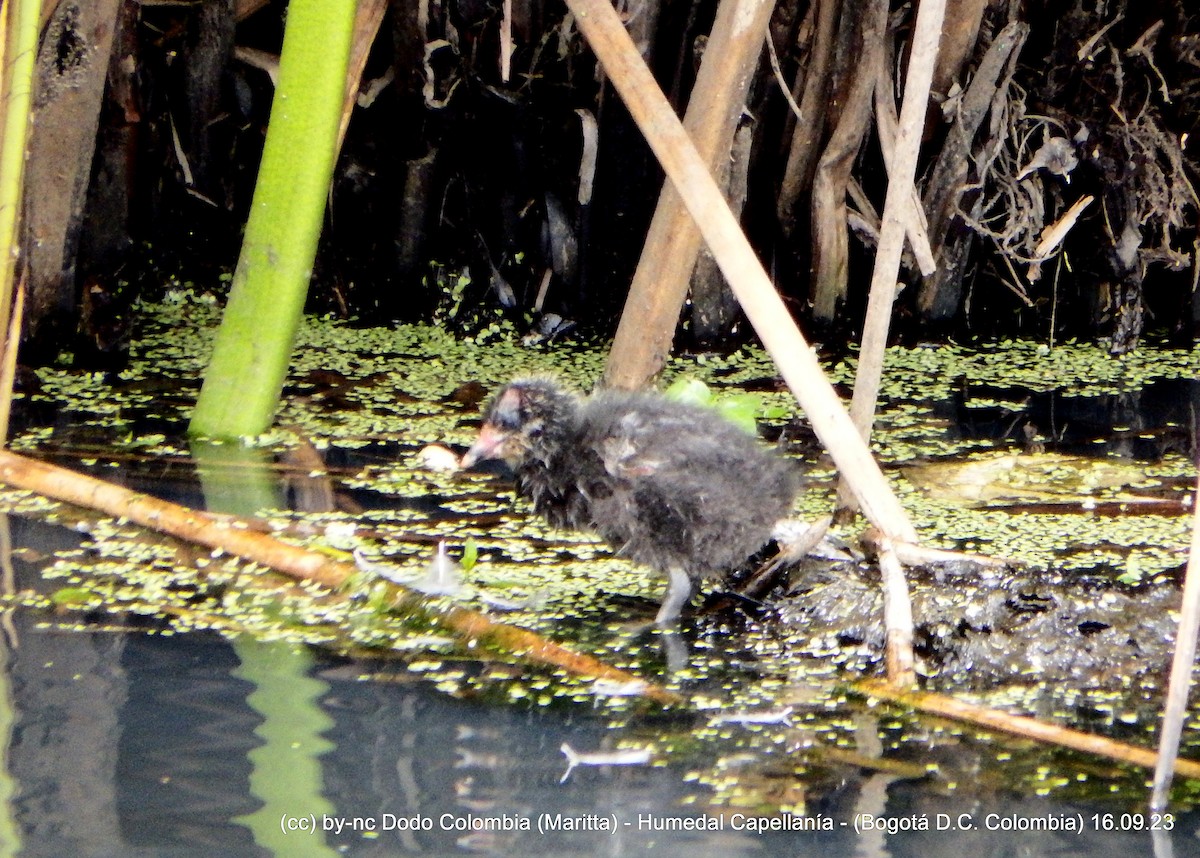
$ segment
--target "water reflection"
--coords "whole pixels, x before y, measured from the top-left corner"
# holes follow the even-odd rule
[[[1109,455],[1139,460],[1157,461],[1170,452],[1193,456],[1196,448],[1196,412],[1200,402],[1200,381],[1193,379],[1159,379],[1119,394],[1083,396],[1072,390],[1037,392],[983,385],[969,385],[949,400],[930,403],[932,415],[948,420],[947,435],[949,439],[974,439],[1023,443],[1033,436],[1044,440],[1045,449],[1095,456]],[[979,405],[993,399],[1014,400],[1006,405]]]
[[[307,649],[241,638],[233,643],[240,664],[232,673],[254,687],[245,702],[263,718],[254,733],[262,742],[248,754],[252,767],[249,778],[250,793],[263,804],[257,811],[235,820],[252,830],[256,843],[277,855],[290,854],[295,846],[293,834],[302,829],[281,824],[281,819],[297,818],[298,808],[306,808],[311,819],[336,816],[336,808],[322,795],[323,787],[320,757],[334,747],[323,735],[334,723],[320,707],[319,702],[329,691],[326,683],[310,675],[312,656]],[[306,855],[334,856],[317,837],[305,840]]]
[[[341,854],[359,856],[481,854],[624,855],[645,852],[676,856],[825,855],[901,856],[942,854],[1122,856],[1152,851],[1150,833],[1099,829],[1092,813],[1114,814],[1119,829],[1122,808],[1076,805],[997,793],[982,803],[978,789],[960,795],[931,788],[930,782],[883,775],[852,778],[813,809],[834,830],[759,833],[745,826],[758,818],[752,808],[706,808],[706,795],[679,761],[644,767],[578,768],[564,785],[561,743],[588,749],[614,748],[617,737],[601,716],[485,706],[445,696],[403,674],[359,682],[360,664],[330,660],[308,667],[309,655],[258,645],[249,654],[215,636],[175,637],[54,632],[26,618],[17,620],[22,642],[8,666],[16,713],[8,760],[17,791],[12,805],[24,856],[236,856]],[[1180,817],[1168,837],[1176,855],[1197,855],[1196,816]],[[1085,830],[1027,830],[1024,820],[1082,819]],[[876,823],[859,834],[854,829],[868,814]]]

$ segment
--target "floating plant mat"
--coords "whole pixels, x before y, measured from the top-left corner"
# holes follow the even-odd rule
[[[3,492],[4,505],[14,513],[87,531],[81,548],[60,550],[36,590],[19,592],[6,602],[45,614],[44,626],[60,630],[95,628],[96,624],[168,635],[205,630],[318,646],[354,656],[353,670],[364,679],[388,683],[416,675],[446,694],[519,707],[551,707],[603,718],[617,737],[615,749],[646,750],[652,761],[685,765],[704,802],[762,812],[781,810],[842,814],[846,785],[875,775],[913,784],[965,805],[998,792],[1016,790],[1068,799],[1097,799],[1119,789],[1129,796],[1140,791],[1144,773],[1069,752],[1040,747],[872,705],[843,687],[847,667],[862,672],[874,656],[868,651],[840,646],[832,653],[804,654],[771,623],[756,623],[733,615],[698,620],[687,667],[668,681],[687,703],[664,713],[618,683],[584,680],[495,653],[473,651],[439,630],[416,627],[381,610],[368,585],[357,597],[345,598],[277,579],[263,570],[113,521],[18,493]],[[1124,737],[1153,730],[1153,704],[1122,693],[1067,693],[1053,684],[1033,683],[971,696],[1027,711],[1064,724],[1084,720],[1090,731]],[[594,595],[577,602],[581,615],[565,619],[552,607],[517,615],[516,621],[545,630],[616,665],[653,677],[661,675],[661,654],[653,636],[629,635],[610,619],[628,607]],[[17,557],[30,564],[41,562],[23,550]]]
[[[1014,452],[988,455],[975,454],[965,458],[910,466],[903,469],[907,479],[926,491],[932,497],[965,506],[1004,507],[1037,503],[1073,505],[1084,511],[1095,508],[1100,498],[1109,503],[1128,505],[1155,499],[1116,491],[1130,487],[1153,487],[1159,484],[1135,463],[1048,453],[1023,454]]]
[[[665,681],[687,704],[666,720],[645,720],[645,706],[634,694],[469,646],[438,629],[389,615],[368,574],[334,597],[265,574],[229,557],[155,537],[122,522],[95,517],[80,545],[31,562],[40,583],[8,599],[59,627],[122,618],[162,635],[202,629],[293,641],[361,657],[364,674],[419,674],[443,691],[523,706],[594,707],[662,758],[698,760],[694,776],[731,802],[768,802],[795,808],[797,774],[810,787],[844,778],[846,765],[868,771],[906,761],[903,777],[932,777],[948,790],[957,782],[946,771],[982,769],[987,783],[1094,794],[1101,787],[1073,773],[1090,770],[1140,791],[1141,775],[1066,755],[988,745],[971,733],[848,703],[837,684],[875,670],[881,650],[859,611],[877,616],[873,572],[864,563],[807,563],[792,576],[791,597],[775,593],[779,615],[749,618],[736,610],[697,616],[688,668]],[[1200,358],[1190,352],[1148,349],[1118,360],[1082,344],[1054,349],[1016,343],[977,353],[962,348],[891,350],[876,447],[923,538],[934,545],[1002,556],[1028,565],[1018,574],[971,589],[953,569],[913,573],[919,614],[942,648],[924,661],[931,687],[1149,744],[1155,724],[1160,647],[1133,664],[1121,648],[1120,668],[1100,682],[1098,669],[1122,607],[1143,598],[1165,630],[1188,535],[1183,501],[1194,473],[1182,450],[1152,461],[1079,460],[1126,475],[1074,492],[1070,510],[1025,509],[930,496],[901,470],[940,460],[1014,456],[1011,436],[967,436],[952,415],[961,409],[1022,414],[1023,398],[996,399],[996,386],[1122,396],[1153,380],[1200,375]],[[478,560],[465,574],[464,604],[652,680],[662,678],[663,656],[656,637],[631,628],[652,618],[663,584],[586,535],[549,531],[495,475],[438,473],[423,466],[419,452],[430,443],[462,448],[478,429],[478,402],[494,386],[516,374],[551,372],[586,390],[602,370],[604,348],[583,343],[526,349],[514,331],[499,326],[467,340],[430,327],[371,328],[311,318],[303,325],[276,430],[257,440],[269,486],[257,515],[282,537],[316,549],[344,551],[353,546],[415,580],[422,575],[441,539],[457,559],[471,542]],[[218,313],[205,303],[181,302],[144,308],[129,368],[113,375],[46,367],[19,403],[13,448],[198,507],[204,501],[183,433]],[[752,390],[761,396],[763,433],[809,463],[796,514],[810,520],[829,512],[834,477],[766,356],[749,348],[730,356],[679,356],[670,361],[665,381],[692,375],[719,390]],[[7,491],[0,498],[5,510],[73,527],[81,513]],[[1099,514],[1081,501],[1119,502],[1136,497],[1170,501],[1174,514]],[[1089,663],[1054,653],[1014,670],[1013,642],[1083,647]],[[1047,615],[1038,639],[1024,625],[1048,597],[1071,607],[1055,638]],[[929,744],[954,747],[942,774],[925,774]],[[883,729],[885,760],[864,751],[864,735]],[[852,377],[849,361],[829,368],[836,380]],[[233,463],[224,466],[236,482],[247,476]],[[967,611],[970,636],[952,620]],[[286,497],[310,512],[284,511]]]

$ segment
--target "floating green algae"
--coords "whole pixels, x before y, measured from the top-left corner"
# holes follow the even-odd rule
[[[568,348],[525,347],[514,330],[502,326],[466,340],[427,324],[379,327],[310,316],[302,326],[277,430],[255,441],[282,456],[306,443],[319,451],[357,450],[356,464],[296,476],[400,503],[378,517],[375,538],[381,553],[416,559],[432,539],[478,540],[481,574],[493,568],[512,581],[531,573],[523,567],[557,567],[567,558],[586,564],[583,572],[556,571],[563,581],[584,581],[570,592],[603,590],[653,599],[660,584],[637,569],[617,563],[598,565],[609,552],[589,538],[550,531],[489,476],[430,473],[421,467],[416,453],[430,443],[466,446],[474,434],[479,411],[455,394],[468,381],[485,392],[514,375],[552,372],[580,390],[588,390],[602,371],[604,343],[574,343]],[[950,459],[1008,449],[991,441],[958,439],[945,419],[932,415],[931,403],[977,385],[1059,390],[1068,395],[1129,390],[1152,379],[1188,376],[1200,372],[1200,355],[1189,350],[1145,348],[1117,359],[1090,345],[1070,343],[1050,349],[1036,343],[1011,341],[976,350],[955,346],[888,349],[883,398],[873,444],[925,541],[937,546],[989,553],[1033,565],[1112,568],[1112,574],[1150,578],[1179,563],[1186,525],[1182,516],[1096,516],[1074,512],[1019,514],[989,508],[973,509],[916,491],[895,465]],[[220,312],[214,304],[179,294],[172,301],[141,307],[130,366],[115,376],[56,367],[38,370],[42,386],[30,399],[55,403],[79,422],[69,427],[28,425],[12,443],[17,450],[93,457],[101,470],[119,461],[178,461],[187,468],[187,450],[169,430],[186,420]],[[762,423],[789,438],[804,419],[789,393],[779,389],[770,360],[761,350],[749,347],[730,355],[676,355],[665,369],[663,384],[686,378],[732,394],[750,384],[762,401]],[[824,461],[809,465],[796,514],[809,520],[826,514],[832,505],[835,476]],[[1190,478],[1191,464],[1179,455],[1145,467],[1147,479],[1171,484],[1177,496]],[[966,399],[966,407],[1021,407],[1020,397]],[[852,379],[852,358],[827,368],[835,381]],[[536,579],[525,590],[555,587]],[[502,569],[503,560],[523,568]]]
[[[600,713],[629,736],[693,767],[692,778],[719,804],[800,810],[806,804],[801,785],[844,776],[847,750],[866,755],[860,736],[882,731],[886,756],[920,761],[930,747],[952,744],[979,765],[980,782],[1073,796],[1108,790],[1109,779],[1076,777],[1080,760],[977,742],[969,731],[930,729],[917,717],[867,716],[835,683],[877,666],[877,654],[864,645],[829,639],[804,652],[782,640],[769,621],[701,616],[687,669],[664,681],[688,698],[692,716],[647,726],[636,697],[603,692],[594,683],[466,647],[443,630],[388,613],[386,598],[368,574],[336,596],[269,577],[237,560],[159,540],[119,522],[91,521],[83,547],[60,552],[44,565],[44,591],[9,598],[64,627],[99,614],[138,616],[159,634],[203,629],[327,647],[421,675],[442,692],[519,707],[577,706]],[[477,431],[479,408],[459,392],[469,382],[487,392],[514,375],[554,373],[582,392],[590,389],[604,368],[604,343],[581,342],[555,348],[523,346],[515,330],[502,326],[474,339],[459,339],[431,325],[375,327],[312,317],[303,324],[276,430],[254,441],[279,457],[279,480],[353,495],[358,509],[262,512],[281,537],[310,547],[344,551],[353,546],[416,581],[442,539],[455,558],[475,546],[462,603],[653,679],[662,679],[664,658],[656,636],[637,627],[653,616],[663,583],[588,535],[552,530],[492,475],[435,473],[421,468],[418,452],[428,444],[466,446]],[[1006,443],[961,439],[931,405],[958,395],[968,409],[1022,410],[1023,401],[1012,387],[1080,396],[1131,391],[1152,380],[1200,375],[1200,360],[1194,352],[1147,348],[1118,360],[1082,343],[1054,348],[1014,342],[976,351],[961,347],[890,349],[874,446],[923,539],[932,545],[995,555],[1036,566],[1105,572],[1151,581],[1181,563],[1188,533],[1186,516],[1021,512],[930,497],[907,479],[902,467],[913,463],[1009,453]],[[114,376],[45,367],[29,404],[54,403],[71,422],[26,423],[13,447],[75,461],[93,472],[148,477],[167,466],[186,479],[191,464],[181,431],[194,400],[218,313],[210,304],[188,302],[143,307],[129,367]],[[662,384],[687,376],[729,395],[750,387],[762,401],[758,421],[785,451],[812,459],[802,415],[763,351],[748,347],[731,355],[680,355],[669,361]],[[1151,724],[1152,702],[1134,687],[1112,698],[1064,686],[1041,686],[1035,671],[1020,685],[994,689],[980,698],[1016,712],[1053,711],[1069,724],[1082,709],[1112,713],[1098,728],[1119,731]],[[813,520],[830,512],[837,478],[826,460],[807,463],[796,515]],[[1178,495],[1195,473],[1184,455],[1174,454],[1142,468],[1148,480]],[[73,526],[76,513],[23,494],[2,492],[4,509]],[[714,713],[767,711],[793,706],[789,724],[712,723]],[[965,775],[916,767],[905,776],[930,778],[945,792],[964,788]],[[290,455],[310,447],[325,457],[319,467],[288,464]],[[828,367],[835,381],[852,381],[853,360]],[[1131,485],[1095,488],[1101,501]],[[1116,782],[1136,790],[1138,774],[1122,773]]]

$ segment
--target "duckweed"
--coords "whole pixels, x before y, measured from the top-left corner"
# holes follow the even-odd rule
[[[154,632],[168,634],[201,629],[328,647],[355,655],[389,656],[442,691],[518,707],[574,706],[596,709],[630,740],[648,744],[690,768],[687,780],[706,790],[695,802],[800,811],[825,782],[836,783],[846,753],[862,754],[855,766],[870,768],[872,756],[927,759],[930,746],[949,746],[975,766],[967,782],[1067,796],[1097,795],[1115,781],[1088,777],[1077,757],[1006,748],[1000,752],[969,731],[943,729],[845,695],[837,681],[876,669],[878,654],[868,644],[816,637],[801,652],[767,622],[721,616],[698,618],[689,667],[664,679],[659,640],[632,627],[652,615],[663,584],[588,535],[556,532],[535,518],[501,481],[486,475],[447,475],[421,470],[417,454],[425,445],[466,446],[475,434],[479,412],[455,393],[467,381],[488,390],[514,375],[553,372],[580,390],[589,390],[604,368],[604,343],[581,342],[568,350],[523,347],[516,331],[503,325],[467,341],[430,326],[373,327],[327,318],[309,318],[301,328],[276,429],[252,441],[282,459],[307,445],[324,454],[324,466],[283,467],[277,478],[325,486],[366,510],[270,511],[270,528],[286,540],[342,553],[355,547],[418,577],[443,538],[454,557],[464,556],[464,604],[491,613],[487,597],[503,597],[506,622],[524,626],[682,692],[701,721],[649,727],[635,717],[646,708],[635,696],[598,692],[592,683],[463,643],[424,619],[393,613],[385,586],[364,572],[337,595],[289,582],[230,557],[219,557],[21,492],[0,488],[3,509],[86,531],[80,548],[60,551],[41,566],[45,590],[3,596],[3,603],[47,613],[47,622],[66,629],[98,611],[149,618]],[[1078,508],[1052,512],[933,496],[909,480],[905,470],[934,461],[970,461],[1013,452],[1001,441],[963,439],[933,405],[959,396],[966,410],[1020,412],[1026,403],[1014,388],[1080,397],[1130,392],[1154,380],[1200,376],[1200,352],[1148,347],[1118,359],[1081,342],[1053,348],[1011,340],[977,350],[959,346],[889,349],[874,447],[923,539],[931,545],[997,555],[1036,567],[1099,572],[1150,583],[1181,562],[1188,535],[1185,515],[1097,515]],[[114,376],[55,367],[39,369],[40,391],[26,397],[28,406],[53,402],[70,420],[27,425],[12,442],[14,450],[93,461],[90,471],[191,474],[184,429],[220,312],[210,303],[181,300],[143,307],[129,367]],[[1086,713],[1089,729],[1119,733],[1151,728],[1157,691],[1135,687],[1101,692],[1041,681],[1033,666],[1025,681],[968,694],[979,702],[1075,724]],[[661,382],[696,378],[721,393],[757,390],[759,424],[787,450],[809,459],[803,416],[790,395],[775,388],[775,368],[762,350],[747,348],[730,355],[682,354],[669,361]],[[1185,455],[1172,453],[1115,482],[1098,467],[1080,493],[1116,502],[1128,492],[1184,496],[1195,472]],[[795,514],[811,520],[831,509],[837,477],[827,461],[809,461]],[[794,709],[788,724],[708,724],[710,712],[782,708]],[[919,770],[945,792],[965,788],[958,772]],[[1045,484],[1068,485],[1086,468],[1046,466]],[[854,357],[826,367],[834,382],[853,383]],[[1141,795],[1138,773],[1114,775],[1123,788]],[[883,752],[863,747],[866,735],[881,736]],[[858,526],[836,531],[852,542]]]

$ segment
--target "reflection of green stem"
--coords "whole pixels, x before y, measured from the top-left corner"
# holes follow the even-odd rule
[[[235,820],[251,829],[256,843],[278,856],[333,856],[337,853],[327,846],[320,828],[323,817],[334,814],[334,807],[322,794],[322,774],[319,756],[334,746],[321,735],[334,724],[317,703],[329,686],[307,674],[313,660],[306,650],[283,644],[270,644],[243,637],[234,643],[241,664],[233,674],[255,685],[246,702],[265,719],[255,732],[264,744],[250,752],[250,793],[264,803],[259,810]],[[318,831],[298,830],[285,831],[280,822],[286,818],[315,820]]]
[[[332,856],[337,854],[328,848],[320,831],[281,829],[281,820],[287,818],[320,820],[334,809],[322,794],[322,774],[319,756],[333,745],[321,735],[333,725],[317,703],[329,686],[307,674],[313,660],[306,650],[283,644],[267,644],[243,635],[233,644],[242,664],[233,673],[256,686],[246,701],[264,720],[255,732],[264,744],[250,752],[250,793],[263,802],[262,809],[236,820],[250,828],[257,844],[281,856]],[[191,444],[209,511],[252,516],[267,508],[281,508],[282,499],[277,476],[266,464],[266,452],[233,444],[212,444],[196,441]]]
[[[282,509],[285,505],[278,475],[271,466],[270,454],[263,449],[228,443],[211,443],[195,439],[190,444],[190,450],[197,467],[208,511],[248,517],[256,516],[266,509]]]
[[[9,679],[8,651],[5,647],[0,663],[0,739],[3,749],[2,755],[3,763],[0,767],[0,855],[16,855],[21,852],[20,829],[14,818],[13,797],[16,793],[16,783],[9,769],[9,753],[12,743],[12,732],[15,721],[15,715]]]
[[[0,855],[17,855],[21,850],[21,833],[14,817],[13,797],[18,789],[9,767],[9,751],[12,746],[12,731],[16,720],[10,684],[9,661],[9,644],[15,644],[15,630],[9,638],[6,630],[6,645],[0,647]],[[0,515],[0,565],[3,569],[3,593],[11,593],[13,589],[11,556],[12,544],[8,515]],[[11,622],[10,618],[5,617],[5,622]]]
[[[332,172],[355,7],[353,0],[290,0],[279,71],[279,77],[250,214],[228,304],[190,427],[192,434],[228,439],[262,433],[271,423],[285,377],[306,296]]]

